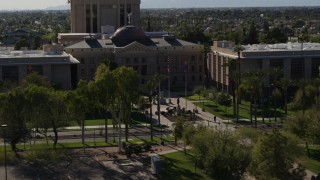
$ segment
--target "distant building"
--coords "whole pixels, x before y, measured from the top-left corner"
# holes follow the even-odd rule
[[[77,64],[79,64],[79,61],[70,55],[62,51],[62,49],[58,50],[57,47],[53,47],[45,46],[45,50],[39,51],[0,51],[0,80],[9,80],[13,82],[20,83],[30,72],[34,71],[44,76],[51,82],[63,89],[70,89],[74,88],[77,82],[77,78],[76,74],[77,68]]]
[[[310,79],[319,77],[320,55],[320,43],[288,43],[286,44],[265,44],[243,45],[244,49],[240,54],[240,68],[241,72],[258,70],[259,69],[268,70],[272,68],[279,68],[283,70],[282,77],[293,79]],[[237,59],[238,57],[237,52],[233,52],[235,45],[233,42],[225,41],[215,41],[208,56],[207,66],[210,79],[213,85],[219,89],[229,90],[230,81],[229,79],[230,69],[226,65],[229,59]],[[267,78],[264,84],[266,87],[270,87],[270,78]]]
[[[108,59],[114,61],[120,66],[122,65],[132,67],[139,73],[141,83],[144,83],[148,76],[158,73],[168,76],[170,76],[170,81],[171,87],[184,87],[186,79],[188,87],[192,87],[204,84],[204,56],[201,52],[203,46],[177,39],[173,35],[169,35],[163,32],[161,33],[151,33],[151,38],[141,30],[134,26],[125,26],[120,28],[110,37],[106,37],[106,39],[97,39],[93,36],[86,37],[86,39],[69,46],[64,49],[65,52],[71,54],[80,61],[78,68],[78,75],[79,79],[90,80],[93,78],[97,67],[104,61]]]
[[[103,30],[110,31],[110,27],[114,31],[118,28],[127,25],[133,25],[140,28],[140,0],[71,0],[71,33],[104,33]]]

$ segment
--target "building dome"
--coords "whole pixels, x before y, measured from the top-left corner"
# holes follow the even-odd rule
[[[117,30],[110,38],[114,44],[118,47],[123,47],[128,45],[134,42],[138,42],[144,45],[149,46],[154,44],[150,38],[140,29],[139,29],[134,26],[125,26],[123,27],[117,29]]]

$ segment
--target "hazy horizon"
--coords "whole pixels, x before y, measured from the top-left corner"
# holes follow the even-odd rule
[[[141,8],[145,9],[152,8],[203,8],[226,7],[270,7],[291,6],[320,6],[320,0],[267,0],[269,1],[261,0],[202,0],[145,0],[141,0]],[[10,1],[6,1],[1,3],[0,10],[39,10],[44,9],[52,7],[67,5],[67,0],[30,0],[26,1],[16,0],[12,0]],[[129,2],[131,0],[126,0]]]

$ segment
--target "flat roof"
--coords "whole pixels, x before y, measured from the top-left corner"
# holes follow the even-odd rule
[[[8,50],[10,51],[0,51],[0,58],[24,58],[41,57],[65,57],[69,56],[69,55],[62,51],[47,52],[43,51],[23,50],[25,51],[12,51]]]
[[[80,62],[75,58],[73,56],[66,53],[62,51],[56,51],[50,52],[40,51],[27,50],[23,51],[0,51],[0,65],[4,65],[25,64],[79,64]]]
[[[266,52],[285,51],[302,51],[300,50],[307,51],[315,51],[320,50],[320,43],[292,43],[288,42],[290,43],[269,44],[258,44],[248,45],[244,45],[242,46],[246,49],[242,52]]]

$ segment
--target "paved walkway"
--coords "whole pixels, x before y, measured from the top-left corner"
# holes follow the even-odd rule
[[[198,123],[202,123],[208,126],[213,127],[217,129],[223,129],[227,128],[230,129],[234,129],[235,125],[226,125],[222,123],[224,122],[228,122],[228,120],[223,120],[218,117],[216,117],[216,121],[214,121],[214,115],[208,112],[203,112],[201,109],[197,108],[198,109],[198,113],[196,113],[197,116],[204,120],[205,121],[197,122]],[[179,93],[171,93],[171,97],[170,99],[171,103],[170,104],[168,99],[167,99],[165,104],[161,104],[160,107],[160,111],[166,111],[167,106],[168,107],[172,108],[178,106],[177,99],[178,101],[179,94],[185,94],[181,92]],[[184,109],[192,111],[197,107],[190,101],[186,101],[185,97],[180,97],[179,100],[179,104],[181,108],[186,108]],[[160,115],[160,123],[167,126],[171,127],[174,122],[170,121],[167,117]],[[153,118],[155,123],[158,124],[158,117],[154,112],[158,111],[157,110],[157,106],[155,103],[152,108],[153,109]]]

